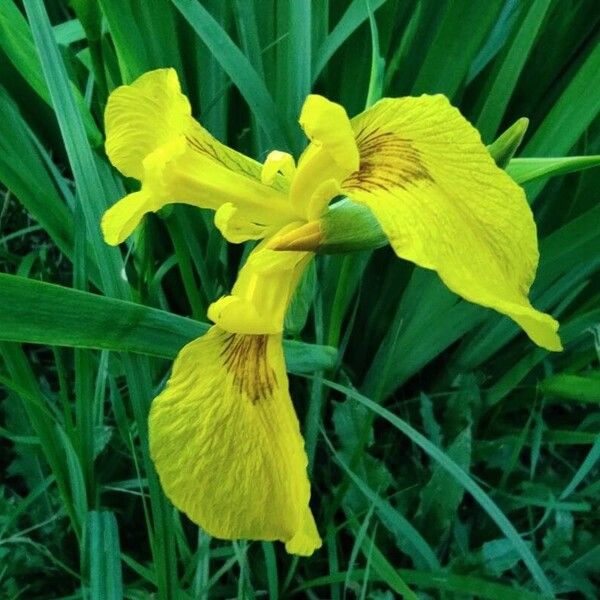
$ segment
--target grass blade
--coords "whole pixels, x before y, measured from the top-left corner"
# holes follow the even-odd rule
[[[502,59],[490,77],[492,83],[488,92],[483,92],[485,100],[477,121],[477,126],[484,140],[491,142],[495,137],[520,74],[550,6],[552,0],[535,0],[531,4],[527,13],[520,23],[519,29]]]
[[[46,103],[52,106],[51,97],[35,49],[31,33],[23,16],[12,0],[3,0],[0,10],[0,45],[11,61],[23,77]],[[81,112],[86,131],[91,144],[95,147],[101,144],[102,137],[86,105],[83,97],[75,86],[69,82],[78,107]]]
[[[288,137],[281,123],[278,110],[264,83],[260,78],[248,60],[210,13],[199,3],[192,0],[171,0],[175,6],[206,45],[237,87],[256,116],[261,126],[269,138],[271,145],[285,151],[289,146]]]
[[[424,93],[442,93],[452,99],[467,77],[469,68],[499,12],[503,3],[496,0],[490,0],[481,5],[475,5],[469,0],[457,0],[446,5],[446,11],[436,36],[428,51],[413,88],[412,93],[416,95]],[[460,35],[460,31],[469,31],[468,35]]]
[[[357,28],[369,18],[369,12],[374,12],[386,2],[386,0],[370,0],[369,8],[364,0],[353,0],[339,21],[322,44],[313,55],[314,60],[313,63],[312,75],[313,81],[317,79],[333,55],[338,50]]]
[[[87,516],[85,526],[85,545],[84,562],[88,566],[91,600],[120,600],[124,597],[123,592],[119,536],[117,522],[113,513],[106,511],[90,511]]]
[[[581,156],[550,158],[522,158],[512,159],[506,170],[516,182],[521,184],[538,179],[559,176],[595,167],[600,166],[600,155],[592,156]]]
[[[130,295],[130,290],[122,276],[123,264],[119,249],[108,247],[102,239],[99,226],[106,203],[102,193],[108,188],[100,174],[95,158],[86,138],[81,117],[73,97],[66,73],[43,3],[39,0],[26,0],[25,7],[32,29],[33,36],[43,68],[78,191],[78,196],[85,219],[87,235],[98,261],[104,291],[109,295],[126,298]],[[155,536],[151,544],[156,564],[159,594],[165,597],[177,596],[177,587],[174,544],[167,501],[161,489],[149,454],[147,442],[147,416],[153,391],[148,364],[139,357],[130,357],[124,355],[123,362],[142,448],[152,503]]]

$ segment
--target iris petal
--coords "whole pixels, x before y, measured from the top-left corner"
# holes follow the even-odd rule
[[[520,325],[535,343],[550,350],[561,350],[561,344],[557,333],[558,323],[549,316],[534,309],[527,297],[538,263],[536,227],[523,190],[503,171],[497,167],[482,142],[478,133],[442,95],[383,100],[352,120],[360,156],[360,168],[343,182],[343,191],[352,199],[369,207],[381,225],[397,255],[423,267],[435,270],[449,288],[469,301],[494,309],[507,315]]]
[[[167,204],[178,202],[215,210],[229,203],[235,210],[226,209],[221,215],[222,231],[229,241],[239,242],[266,236],[298,218],[288,198],[289,183],[284,175],[274,172],[267,183],[262,181],[263,167],[260,163],[222,144],[192,118],[189,102],[181,91],[176,72],[172,69],[161,69],[144,74],[130,85],[118,87],[110,96],[105,113],[107,154],[112,162],[124,175],[138,179],[142,183],[143,197],[147,202],[143,210],[136,204],[134,213],[125,215],[125,208],[135,204],[130,201],[120,206],[106,221],[111,223],[117,213],[127,219],[127,226],[117,235],[118,225],[110,226],[113,233],[109,244],[120,243],[133,229],[145,213],[155,211]],[[138,203],[142,196],[135,196]]]
[[[242,335],[229,333],[215,326],[207,334],[185,346],[174,363],[172,375],[165,389],[153,402],[150,415],[150,450],[165,492],[175,505],[210,534],[225,539],[279,540],[287,543],[288,552],[309,556],[321,544],[309,506],[310,486],[306,472],[307,460],[297,418],[289,394],[280,335]]]
[[[113,91],[108,100],[105,113],[106,151],[111,163],[127,176],[141,180],[144,175],[143,161],[151,153],[161,146],[186,132],[191,120],[191,109],[187,98],[182,94],[176,72],[172,69],[160,69],[143,74],[131,85],[122,86]]]
[[[290,199],[297,212],[303,215],[309,220],[317,218],[322,214],[333,197],[339,193],[339,184],[359,168],[359,156],[350,121],[343,107],[319,95],[310,95],[305,101],[300,118],[300,123],[311,142],[299,159],[296,173],[290,189]]]

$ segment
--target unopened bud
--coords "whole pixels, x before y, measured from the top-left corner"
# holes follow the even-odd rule
[[[528,127],[529,120],[523,117],[519,119],[499,136],[491,145],[487,146],[487,148],[499,168],[505,169],[516,152],[522,141]]]
[[[321,219],[322,238],[319,249],[320,253],[330,254],[379,248],[388,244],[388,240],[370,209],[363,205],[355,203],[348,199],[344,199],[332,205]]]

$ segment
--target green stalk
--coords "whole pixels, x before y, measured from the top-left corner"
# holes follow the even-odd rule
[[[192,312],[193,319],[201,320],[205,320],[207,307],[203,301],[198,290],[198,286],[193,273],[188,247],[186,245],[180,226],[172,215],[166,221],[168,230],[174,247],[184,287]]]
[[[75,445],[77,449],[88,499],[94,498],[95,494],[94,459],[93,453],[94,441],[94,425],[93,402],[94,393],[92,380],[93,374],[92,356],[90,351],[81,349],[74,349],[75,391],[75,408],[76,436]],[[73,288],[87,292],[87,281],[86,255],[85,251],[86,243],[85,225],[81,208],[78,204],[75,210],[75,247],[73,269]]]

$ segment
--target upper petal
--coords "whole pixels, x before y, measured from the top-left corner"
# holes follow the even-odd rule
[[[176,71],[171,68],[151,71],[141,76],[130,85],[121,86],[114,90],[109,97],[105,112],[106,151],[110,160],[124,175],[141,180],[144,174],[143,160],[156,149],[187,131],[191,120],[191,109],[188,99],[182,94]]]
[[[247,336],[228,333],[214,326],[207,334],[184,347],[174,363],[172,375],[165,389],[153,402],[150,415],[150,450],[165,492],[175,505],[213,536],[228,539],[280,540],[287,543],[288,551],[308,556],[321,544],[309,506],[310,486],[306,472],[307,460],[297,418],[289,394],[280,336]]]
[[[303,214],[308,220],[320,217],[329,202],[339,191],[339,184],[351,173],[357,170],[359,165],[359,156],[350,121],[343,107],[321,96],[311,94],[305,101],[300,118],[300,123],[311,142],[300,158],[290,191],[292,203],[298,213]]]
[[[166,204],[179,202],[216,210],[226,204],[231,204],[234,210],[225,209],[219,219],[224,235],[231,241],[243,241],[265,236],[298,218],[288,198],[289,180],[275,169],[266,183],[262,179],[263,165],[219,142],[191,116],[190,104],[181,91],[176,72],[172,69],[160,69],[143,75],[130,85],[118,87],[109,97],[105,115],[107,140],[106,149],[111,161],[123,174],[140,179],[146,202],[143,213],[157,210]],[[130,226],[120,228],[115,223],[114,230],[132,231]],[[122,234],[112,242],[119,243],[124,238]]]
[[[360,168],[343,182],[344,192],[354,200],[368,206],[377,218],[397,254],[421,266],[436,270],[448,287],[468,300],[498,310],[514,319],[537,344],[551,350],[559,350],[561,346],[557,333],[558,323],[549,316],[533,309],[527,297],[538,263],[536,227],[523,191],[505,172],[498,168],[482,143],[479,134],[442,95],[413,98],[384,99],[352,120],[360,155]]]
[[[345,110],[342,106],[319,95],[309,95],[304,103],[299,121],[306,134],[313,144],[321,148],[330,155],[330,159],[341,167],[351,172],[357,169],[359,165],[359,155],[354,138],[352,127]]]

